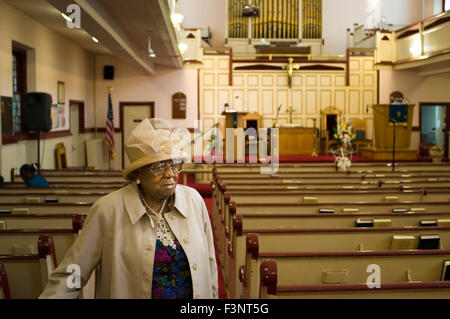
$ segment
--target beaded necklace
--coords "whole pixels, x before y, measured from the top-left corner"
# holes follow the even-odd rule
[[[165,247],[169,246],[174,249],[176,249],[176,246],[174,240],[175,237],[170,228],[162,213],[166,205],[168,198],[165,199],[160,208],[159,212],[157,212],[151,208],[145,200],[140,190],[139,191],[139,195],[142,202],[147,211],[152,213],[157,219],[157,240],[158,238]],[[149,215],[152,227],[154,227],[154,223],[152,218],[153,217]]]

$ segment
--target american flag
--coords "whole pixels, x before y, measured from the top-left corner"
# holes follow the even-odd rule
[[[106,124],[106,128],[105,141],[109,149],[111,159],[114,159],[116,151],[115,152],[114,131],[113,113],[112,104],[111,95],[112,94],[108,93],[108,108]]]

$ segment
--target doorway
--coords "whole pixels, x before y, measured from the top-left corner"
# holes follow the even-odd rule
[[[70,143],[66,149],[68,160],[68,167],[84,167],[87,165],[86,158],[85,142],[80,134],[84,126],[84,101],[71,100],[69,101],[70,121],[70,130],[72,137]]]
[[[120,116],[120,123],[122,134],[122,168],[127,167],[130,163],[125,153],[124,144],[128,138],[132,130],[138,125],[146,118],[154,118],[154,102],[119,102]]]
[[[445,152],[445,157],[448,157],[449,143],[450,113],[450,103],[420,103],[420,145],[423,147],[428,148],[434,145],[444,148]]]

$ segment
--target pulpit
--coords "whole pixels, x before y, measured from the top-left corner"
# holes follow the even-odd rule
[[[240,138],[234,137],[234,149],[231,149],[231,145],[227,145],[226,140],[226,129],[224,137],[223,144],[223,153],[227,159],[232,157],[235,159],[245,159],[245,138]],[[225,116],[225,129],[231,128],[235,129],[237,128],[241,128],[245,130],[244,116],[248,114],[248,112],[239,112],[230,110],[226,110],[221,113],[221,115]]]
[[[370,147],[362,148],[361,151],[362,156],[377,160],[392,160],[393,144],[394,124],[390,120],[391,115],[390,114],[391,104],[379,104],[377,105],[373,105],[373,115],[374,138],[375,140],[374,147]],[[395,123],[395,158],[401,160],[412,160],[416,159],[418,151],[409,149],[410,145],[412,128],[412,122],[414,105],[407,105],[406,121],[401,123]]]

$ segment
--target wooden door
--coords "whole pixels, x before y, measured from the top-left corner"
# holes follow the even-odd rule
[[[128,166],[130,162],[125,152],[124,145],[130,135],[131,131],[138,125],[146,118],[154,118],[154,102],[120,102],[121,125],[122,131],[122,169]]]

